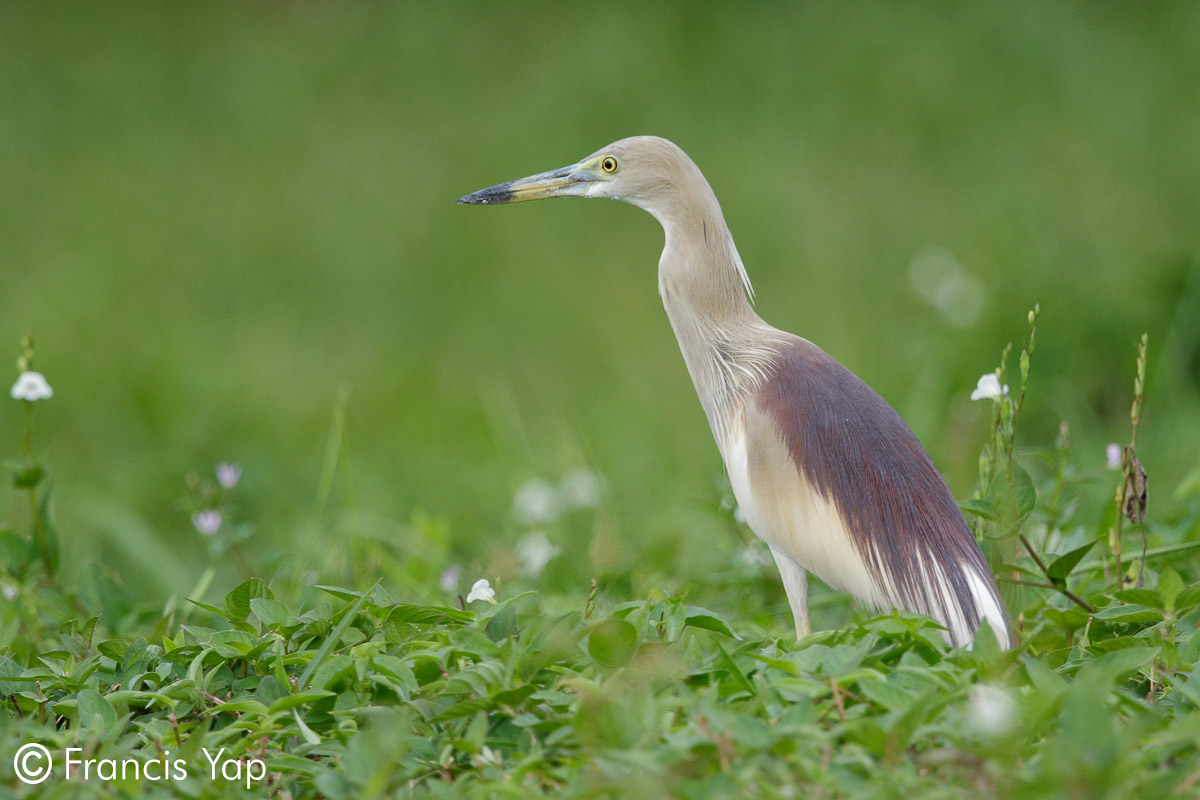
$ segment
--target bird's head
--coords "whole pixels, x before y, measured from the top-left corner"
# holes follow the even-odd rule
[[[553,197],[601,197],[626,201],[654,213],[658,204],[672,194],[672,190],[682,177],[698,171],[680,148],[665,139],[649,136],[638,136],[617,141],[566,167],[499,184],[465,196],[455,202],[463,204],[498,204]]]

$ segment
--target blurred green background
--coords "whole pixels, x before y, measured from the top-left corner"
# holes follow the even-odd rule
[[[700,164],[720,198],[768,321],[815,341],[864,378],[905,415],[961,498],[971,492],[989,410],[966,397],[1008,341],[1020,342],[1032,304],[1043,307],[1024,441],[1047,447],[1064,419],[1071,425],[1080,470],[1101,464],[1106,441],[1126,441],[1136,337],[1150,332],[1150,378],[1139,451],[1155,488],[1168,495],[1200,454],[1200,6],[1190,3],[840,4],[228,4],[3,4],[0,8],[0,352],[15,355],[22,332],[37,331],[37,363],[57,392],[38,408],[38,441],[50,459],[67,574],[103,564],[151,598],[186,589],[208,562],[190,521],[185,476],[227,459],[245,466],[236,515],[256,528],[243,547],[252,560],[283,565],[292,550],[318,544],[317,562],[335,564],[358,536],[384,543],[401,562],[423,536],[438,540],[428,565],[456,562],[487,575],[524,529],[512,514],[514,491],[532,477],[554,482],[577,467],[593,468],[607,483],[601,511],[550,538],[566,550],[543,580],[566,582],[598,572],[653,574],[701,576],[729,559],[742,542],[721,513],[721,465],[655,290],[661,231],[650,216],[620,203],[555,202],[494,209],[453,206],[454,198],[487,185],[570,163],[616,138],[648,132],[674,139]],[[323,458],[340,389],[347,387],[346,438],[330,504],[319,502]],[[23,422],[19,403],[0,403],[0,456],[16,455]],[[7,519],[24,526],[24,498],[3,488]]]

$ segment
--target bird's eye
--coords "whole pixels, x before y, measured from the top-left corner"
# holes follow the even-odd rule
[[[601,162],[601,167],[604,172],[610,174],[615,173],[618,168],[618,163],[615,157],[609,156],[605,156]]]

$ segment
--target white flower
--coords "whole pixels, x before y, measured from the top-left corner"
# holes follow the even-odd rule
[[[967,328],[974,324],[986,301],[986,290],[979,280],[964,269],[952,252],[943,248],[931,247],[917,253],[910,266],[910,279],[918,294],[930,305],[937,309],[950,325],[959,328]]]
[[[970,727],[977,733],[983,736],[996,736],[1004,734],[1012,728],[1016,714],[1015,703],[1008,691],[1001,687],[988,684],[976,684],[968,689],[969,707],[967,716]]]
[[[239,481],[242,474],[242,466],[233,463],[223,462],[216,465],[215,472],[217,480],[221,487],[227,490],[235,488]]]
[[[541,574],[547,563],[559,553],[560,549],[552,544],[544,532],[539,530],[530,533],[521,539],[516,548],[516,555],[521,564],[521,572],[528,577],[535,577]]]
[[[0,590],[0,594],[2,594],[5,600],[11,602],[15,600],[18,595],[18,591],[16,587],[5,583]]]
[[[760,544],[748,544],[739,549],[737,556],[739,560],[752,566],[763,568],[772,566],[772,559],[767,549]]]
[[[43,375],[39,372],[25,371],[20,374],[16,382],[11,389],[10,394],[13,399],[32,401],[51,398],[54,392]]]
[[[542,479],[535,478],[527,481],[518,488],[514,500],[514,514],[520,520],[528,524],[548,523],[558,518],[561,510],[561,501],[555,488]]]
[[[560,485],[560,491],[562,498],[570,508],[590,508],[595,507],[599,504],[602,482],[595,472],[586,468],[578,468],[565,474]]]
[[[461,575],[461,568],[457,565],[450,565],[441,572],[439,579],[439,584],[443,592],[452,592],[457,588],[459,579]]]
[[[192,523],[196,530],[201,534],[207,536],[212,536],[220,529],[223,522],[223,518],[222,513],[218,510],[203,510],[192,515]]]
[[[1115,443],[1109,443],[1106,448],[1106,462],[1108,469],[1116,470],[1120,468],[1122,464],[1122,449],[1120,445]]]
[[[1009,392],[1009,387],[1006,385],[1001,386],[995,373],[987,373],[980,377],[977,384],[977,388],[973,391],[970,397],[971,400],[991,399],[993,400],[998,399]]]
[[[735,505],[732,513],[734,520],[740,524],[746,524],[746,519],[745,514],[740,505]]]
[[[495,592],[486,577],[475,582],[465,602],[469,603],[478,600],[484,600],[495,603]]]

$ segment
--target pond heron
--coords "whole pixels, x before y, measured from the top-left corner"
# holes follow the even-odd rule
[[[811,342],[767,325],[752,308],[753,290],[715,195],[700,170],[678,146],[660,137],[640,136],[620,140],[570,166],[493,186],[458,199],[457,203],[485,205],[555,197],[611,198],[633,204],[652,214],[666,232],[658,269],[660,295],[747,524],[769,547],[781,576],[799,637],[809,635],[807,573],[873,608],[906,610],[930,616],[946,629],[945,637],[955,646],[969,645],[982,620],[987,620],[1002,647],[1012,646],[1006,614],[990,570],[951,493],[923,447],[895,410],[863,381]]]

